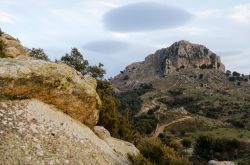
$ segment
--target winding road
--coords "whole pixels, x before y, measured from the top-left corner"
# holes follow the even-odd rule
[[[164,124],[156,128],[156,129],[153,136],[156,137],[158,137],[159,134],[164,131],[165,128],[173,124],[187,120],[193,118],[190,116],[185,116],[185,117],[178,119],[169,123]]]

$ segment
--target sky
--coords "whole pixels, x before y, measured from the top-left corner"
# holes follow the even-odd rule
[[[0,0],[0,26],[3,31],[17,38],[28,48],[43,48],[51,59],[59,59],[74,47],[78,48],[84,56],[92,64],[103,63],[107,72],[106,77],[112,77],[116,75],[128,65],[134,62],[143,61],[146,56],[155,52],[156,50],[170,46],[173,43],[180,40],[187,40],[194,43],[202,44],[220,56],[227,69],[240,72],[246,74],[250,74],[250,0],[211,0],[207,1],[195,0],[111,0],[44,0],[40,1],[36,0]]]

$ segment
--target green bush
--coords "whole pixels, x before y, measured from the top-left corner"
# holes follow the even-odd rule
[[[180,156],[172,149],[163,144],[158,138],[148,138],[141,140],[141,142],[137,146],[141,153],[146,159],[151,160],[149,161],[158,165],[191,165],[191,163],[185,158]]]
[[[208,160],[214,159],[223,160],[232,160],[238,157],[237,156],[238,151],[240,148],[240,143],[239,141],[235,139],[217,138],[213,138],[212,136],[208,136],[202,135],[203,136],[199,136],[196,140],[194,148],[194,153]]]
[[[108,130],[109,130],[112,136],[118,138],[128,141],[133,141],[134,137],[135,132],[136,133],[134,129],[130,123],[127,116],[125,114],[124,116],[119,113],[118,108],[119,100],[115,97],[113,89],[111,85],[108,81],[101,80],[97,80],[97,92],[100,97],[102,102],[102,106],[100,110],[100,112],[98,124],[103,126]]]
[[[43,49],[39,48],[35,49],[37,48],[31,48],[33,49],[29,50],[29,55],[32,57],[43,60],[48,61],[50,60],[47,55],[44,51]]]
[[[132,164],[133,165],[154,165],[156,164],[151,162],[140,154],[136,155],[138,156],[129,156],[130,160]]]
[[[120,101],[119,110],[120,112],[125,113],[123,112],[128,112],[129,117],[130,121],[132,121],[135,114],[136,115],[138,113],[141,107],[142,101],[140,97],[142,95],[146,93],[147,92],[151,91],[153,87],[152,84],[140,84],[140,86],[130,91],[125,92],[121,93],[118,95],[117,96]]]
[[[157,125],[158,121],[155,116],[154,114],[143,114],[139,116],[134,118],[132,124],[133,122],[133,124],[139,132],[143,133],[148,134],[152,133],[155,129]]]

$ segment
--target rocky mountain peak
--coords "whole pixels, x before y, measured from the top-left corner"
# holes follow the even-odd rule
[[[213,69],[218,70],[223,72],[225,71],[225,67],[222,63],[219,56],[218,56],[203,45],[195,44],[185,40],[181,40],[172,44],[171,46],[158,50],[153,54],[146,57],[144,61],[140,62],[134,63],[126,67],[126,69],[113,79],[112,82],[113,84],[122,85],[118,82],[123,82],[123,87],[125,82],[125,88],[132,88],[137,85],[143,83],[148,83],[152,81],[166,77],[171,73],[180,71],[182,69],[192,68],[201,69]],[[127,80],[124,82],[122,81]]]

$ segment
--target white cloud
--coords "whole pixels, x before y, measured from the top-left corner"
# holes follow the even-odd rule
[[[113,3],[107,2],[101,2],[103,5],[108,7],[115,8],[120,6]]]
[[[180,33],[184,33],[190,35],[198,35],[204,32],[204,29],[199,28],[195,27],[179,27],[181,28],[177,28],[176,31]]]
[[[9,23],[14,24],[16,22],[16,18],[13,16],[5,12],[0,12],[0,22]]]
[[[250,25],[250,3],[246,3],[248,4],[242,4],[234,7],[230,15],[229,16],[230,19],[234,21],[239,23],[248,24]]]
[[[198,18],[204,19],[212,17],[218,17],[220,14],[220,10],[216,9],[204,9],[206,10],[202,10],[194,13]]]

